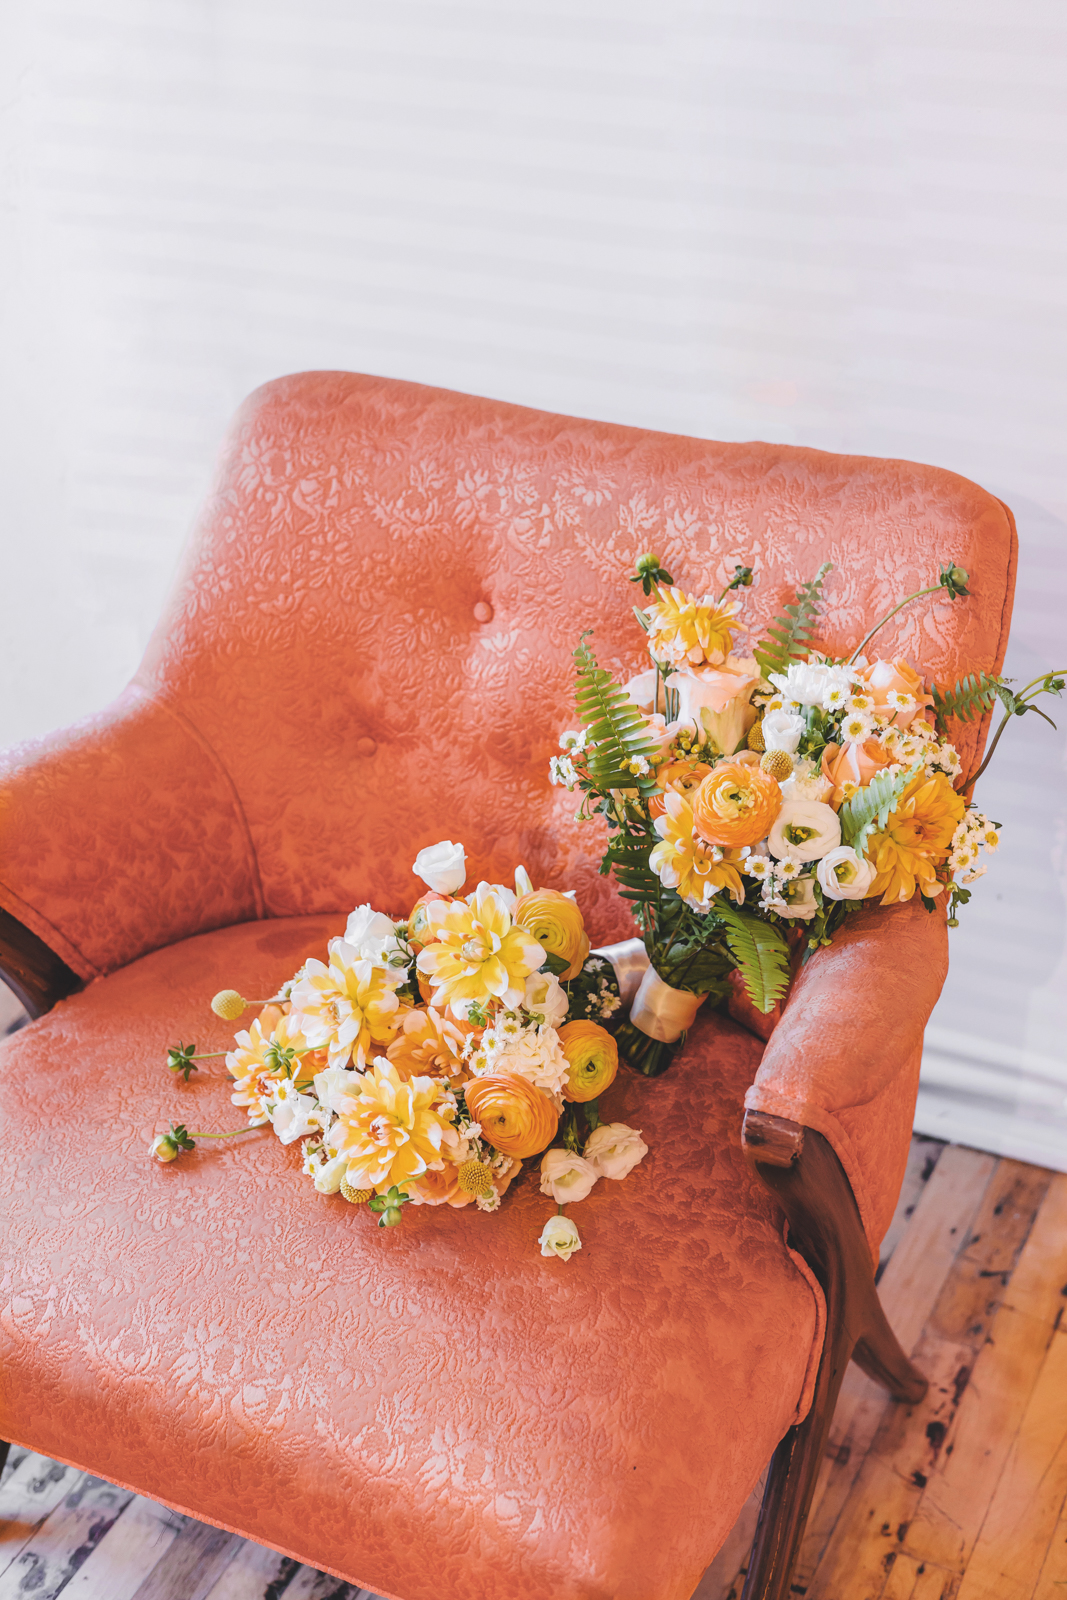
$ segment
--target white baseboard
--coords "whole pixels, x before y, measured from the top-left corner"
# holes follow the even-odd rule
[[[1023,1049],[938,1027],[927,1028],[915,1120],[916,1132],[1067,1172],[1067,1063]]]

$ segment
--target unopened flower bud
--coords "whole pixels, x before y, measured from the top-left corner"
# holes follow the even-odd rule
[[[153,1157],[162,1163],[167,1163],[176,1159],[180,1152],[179,1148],[169,1134],[160,1134],[155,1137],[151,1143],[150,1152]]]

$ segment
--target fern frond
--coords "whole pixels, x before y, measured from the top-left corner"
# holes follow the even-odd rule
[[[894,775],[879,773],[849,800],[843,803],[839,812],[843,843],[852,847],[862,857],[870,833],[876,828],[884,829],[890,815],[907,785],[923,768],[921,757],[908,771]]]
[[[583,636],[574,654],[577,667],[576,703],[579,717],[591,736],[587,750],[587,764],[590,775],[601,790],[636,788],[643,794],[652,792],[656,786],[651,770],[645,779],[636,778],[624,764],[638,757],[651,762],[654,751],[645,718],[607,671],[599,667]]]
[[[943,723],[951,716],[963,722],[970,722],[984,715],[992,706],[1004,687],[1001,679],[995,675],[981,672],[967,675],[960,679],[949,689],[943,692],[935,682],[931,690],[935,711],[939,720]]]
[[[815,624],[822,601],[822,585],[833,564],[826,561],[819,569],[814,578],[798,589],[796,604],[784,606],[784,613],[773,621],[766,632],[768,636],[753,652],[764,679],[772,673],[786,673],[791,662],[803,658],[808,653]]]
[[[744,914],[725,904],[716,906],[716,914],[724,926],[725,938],[739,970],[747,992],[757,1009],[766,1014],[786,993],[790,979],[788,946],[779,928],[775,925]]]

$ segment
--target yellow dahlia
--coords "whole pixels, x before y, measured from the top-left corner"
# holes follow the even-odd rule
[[[882,905],[889,905],[912,898],[917,889],[930,898],[942,892],[936,869],[947,857],[955,831],[964,814],[964,802],[944,773],[931,774],[920,773],[908,783],[888,820],[886,829],[869,837],[865,853],[876,873],[867,897],[882,896]]]
[[[429,1007],[405,1012],[400,1031],[388,1049],[387,1055],[404,1080],[421,1075],[458,1082],[467,1074],[463,1052],[471,1030]]]
[[[258,1017],[251,1024],[249,1028],[236,1034],[235,1041],[237,1048],[226,1055],[225,1064],[235,1081],[231,1100],[235,1105],[247,1107],[249,1125],[256,1126],[264,1123],[269,1119],[264,1100],[264,1087],[271,1080],[273,1070],[266,1053],[271,1041],[269,1033],[265,1033]]]
[[[719,604],[698,602],[676,586],[666,588],[661,585],[656,590],[657,599],[648,607],[648,648],[654,659],[679,667],[684,665],[721,664],[730,652],[736,627],[735,619],[739,609],[738,601],[729,600]]]
[[[526,977],[544,964],[545,951],[525,928],[514,925],[506,904],[484,881],[469,899],[431,905],[428,909],[434,939],[417,955],[417,970],[431,982],[435,1007],[451,1005],[456,1015],[465,1015],[471,1004],[499,1000],[507,1009],[516,1009],[523,1001]]]
[[[327,1136],[326,1145],[333,1154],[347,1156],[346,1180],[353,1189],[374,1189],[378,1194],[417,1178],[445,1159],[445,1151],[454,1141],[455,1105],[441,1098],[441,1089],[430,1077],[415,1077],[405,1083],[394,1065],[381,1058],[357,1080],[357,1092],[340,1099],[338,1115]]]
[[[693,809],[680,794],[672,790],[665,794],[665,813],[655,819],[654,826],[662,841],[651,850],[650,865],[667,888],[674,888],[685,903],[699,912],[709,912],[719,889],[726,888],[737,904],[744,900],[744,889],[735,860],[738,853],[705,843],[694,831]]]
[[[326,1049],[330,1067],[346,1066],[351,1058],[360,1069],[365,1066],[368,1052],[374,1047],[384,1048],[394,1039],[401,1019],[400,1004],[395,991],[403,979],[403,972],[372,963],[342,939],[334,939],[329,945],[329,966],[313,958],[306,961],[303,975],[291,990],[293,1024],[301,1029],[309,1049]]]

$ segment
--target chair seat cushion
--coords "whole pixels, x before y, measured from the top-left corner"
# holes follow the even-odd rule
[[[497,1213],[409,1207],[399,1228],[379,1231],[367,1210],[316,1194],[300,1170],[300,1147],[282,1148],[268,1130],[209,1144],[165,1168],[149,1159],[148,1139],[172,1119],[206,1132],[240,1126],[220,1059],[185,1086],[165,1071],[165,1046],[179,1039],[221,1051],[233,1032],[209,1013],[208,998],[222,986],[264,996],[344,925],[340,917],[317,917],[239,924],[156,952],[97,982],[11,1038],[0,1053],[0,1188],[6,1225],[0,1299],[3,1383],[0,1434],[401,1600],[687,1600],[782,1434],[806,1406],[820,1341],[820,1297],[783,1244],[780,1215],[747,1167],[738,1144],[743,1102],[763,1045],[724,1017],[701,1017],[668,1075],[650,1082],[622,1070],[604,1109],[643,1131],[651,1154],[624,1182],[602,1181],[572,1213],[585,1247],[567,1263],[539,1256],[537,1237],[552,1208],[531,1163]]]

